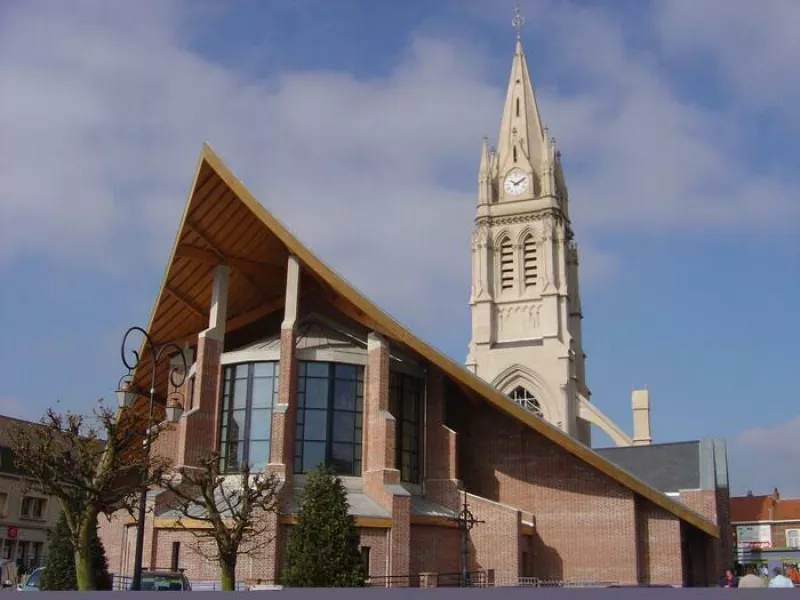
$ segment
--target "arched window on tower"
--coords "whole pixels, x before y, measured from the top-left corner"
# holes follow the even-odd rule
[[[536,243],[532,234],[528,234],[525,238],[523,244],[523,259],[524,281],[525,288],[528,289],[535,287],[537,282],[538,269],[537,260],[537,250]]]
[[[500,282],[502,291],[513,287],[514,275],[514,260],[512,243],[510,238],[506,236],[501,241],[499,245],[500,265]]]
[[[518,405],[528,411],[538,415],[539,417],[543,417],[543,413],[537,399],[528,390],[521,386],[517,386],[508,396]]]

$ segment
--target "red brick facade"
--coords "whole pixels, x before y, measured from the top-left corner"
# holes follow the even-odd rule
[[[390,340],[373,333],[368,338],[364,386],[362,472],[358,482],[363,493],[390,516],[356,515],[362,547],[369,548],[370,577],[391,576],[415,585],[419,573],[455,573],[461,570],[462,536],[454,517],[461,510],[465,489],[470,510],[478,522],[469,533],[467,544],[470,570],[492,571],[497,584],[516,584],[520,577],[577,582],[682,584],[694,572],[694,581],[713,581],[719,553],[711,539],[572,454],[554,442],[487,403],[468,398],[444,374],[431,366],[427,368],[420,464],[423,477],[417,486],[403,483],[397,468],[396,421],[389,407]],[[192,407],[177,426],[161,436],[153,450],[186,465],[196,464],[202,455],[217,448],[221,393],[222,340],[199,336]],[[279,389],[272,417],[270,469],[286,477],[286,490],[293,487],[297,362],[297,334],[294,326],[280,330]],[[218,579],[218,567],[190,549],[196,541],[190,532],[178,529],[162,514],[163,497],[156,500],[155,515],[147,515],[144,566],[169,568],[174,542],[180,542],[179,565],[193,579]],[[241,556],[237,575],[242,579],[275,581],[279,575],[288,524],[275,525],[275,541],[258,556]],[[121,516],[100,525],[113,573],[131,575],[135,532]],[[714,496],[685,494],[684,502],[716,523],[719,509]],[[421,498],[423,506],[439,506],[435,513],[415,511],[414,496]],[[704,562],[712,556],[713,570]],[[686,545],[691,540],[691,558]]]

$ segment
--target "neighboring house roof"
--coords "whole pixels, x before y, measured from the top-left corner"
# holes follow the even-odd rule
[[[208,312],[215,265],[223,263],[233,266],[228,289],[228,329],[274,314],[284,306],[286,260],[289,253],[296,256],[301,265],[301,290],[316,287],[330,304],[364,327],[378,332],[432,364],[458,385],[467,396],[476,402],[488,402],[630,490],[714,537],[720,536],[716,524],[663,493],[548,423],[518,406],[493,386],[420,339],[366,298],[311,252],[257,201],[208,146],[204,143],[186,205],[148,326],[149,334],[157,341],[176,341],[179,345],[196,339],[197,334],[208,327]],[[151,361],[145,344],[139,349],[142,362],[133,375],[133,387],[143,393],[150,389]],[[163,402],[169,372],[162,366],[156,374],[156,389],[162,391],[158,399]],[[143,396],[135,408],[144,414],[147,404]],[[264,288],[272,276],[273,296]]]
[[[730,503],[730,514],[732,522],[784,521],[800,520],[800,498],[777,498],[773,495],[732,497]]]

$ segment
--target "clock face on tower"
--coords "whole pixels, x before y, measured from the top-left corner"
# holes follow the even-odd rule
[[[515,169],[505,177],[504,188],[506,193],[512,195],[518,195],[523,193],[529,189],[530,176],[517,169]]]

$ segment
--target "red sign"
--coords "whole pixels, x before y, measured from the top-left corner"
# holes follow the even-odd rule
[[[8,527],[7,530],[7,537],[12,539],[17,537],[18,533],[18,528],[16,527]]]

